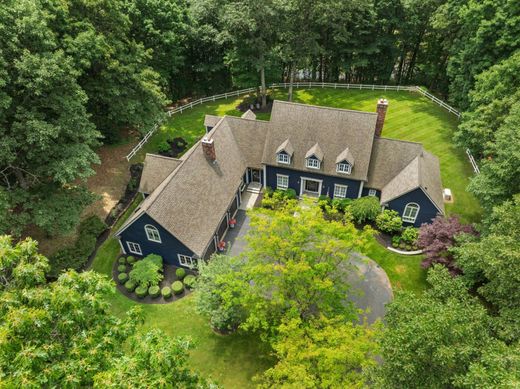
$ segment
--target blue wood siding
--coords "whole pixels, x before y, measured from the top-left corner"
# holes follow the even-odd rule
[[[370,195],[369,194],[369,190],[372,188],[363,187],[362,193],[362,197]],[[380,198],[381,196],[381,192],[380,190],[376,190],[376,197]]]
[[[328,195],[333,198],[334,190],[334,184],[347,185],[347,198],[357,198],[359,193],[360,181],[339,177],[335,177],[306,171],[302,171],[272,166],[266,166],[267,186],[276,189],[277,181],[277,174],[280,174],[289,176],[289,187],[295,190],[298,196],[300,194],[301,182],[301,177],[303,177],[322,180],[322,195]]]
[[[138,243],[141,247],[142,257],[152,253],[160,255],[166,263],[178,266],[180,266],[177,254],[193,256],[193,252],[167,231],[148,215],[144,214],[136,220],[125,230],[121,233],[120,238],[126,252],[130,254],[128,247],[127,242],[131,242]],[[155,226],[159,231],[162,243],[158,243],[149,241],[146,235],[145,228],[148,224]]]
[[[439,212],[435,206],[422,190],[419,188],[389,202],[387,208],[395,210],[402,216],[406,205],[409,203],[417,203],[420,207],[417,218],[414,224],[415,227],[419,227],[423,223],[429,223],[436,217]],[[404,225],[411,225],[411,223],[404,223]]]

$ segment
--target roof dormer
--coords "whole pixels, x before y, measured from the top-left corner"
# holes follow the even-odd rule
[[[315,169],[319,169],[321,168],[321,164],[324,156],[322,151],[318,143],[316,143],[312,148],[308,150],[305,156],[306,163],[306,167],[308,168]]]
[[[348,147],[342,151],[338,156],[336,160],[336,172],[341,173],[347,174],[351,174],[353,166],[354,166],[354,159]]]
[[[288,138],[277,148],[276,152],[277,156],[277,162],[283,164],[289,164],[291,163],[291,159],[294,151],[293,147],[290,142]]]

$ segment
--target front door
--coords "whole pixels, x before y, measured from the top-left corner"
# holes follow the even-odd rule
[[[261,171],[258,169],[251,169],[251,182],[261,183]]]
[[[321,187],[321,182],[317,180],[307,179],[303,179],[302,191],[303,193],[301,194],[305,194],[313,196],[318,196],[320,195]]]

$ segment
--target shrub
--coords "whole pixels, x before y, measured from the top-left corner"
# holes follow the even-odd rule
[[[162,257],[152,254],[139,261],[134,264],[132,269],[129,274],[130,278],[131,279],[141,286],[147,288],[154,285],[158,285],[163,278],[163,274]]]
[[[376,225],[378,229],[384,232],[392,234],[398,232],[402,227],[402,219],[396,211],[386,209],[376,217]]]
[[[399,247],[399,243],[393,242],[392,243],[392,247],[397,248]]]
[[[143,285],[139,285],[135,290],[135,292],[138,298],[144,298],[148,293],[148,288]]]
[[[263,190],[264,196],[270,197],[272,195],[273,191],[273,189],[271,187],[267,186],[265,186]]]
[[[137,260],[136,258],[132,256],[128,256],[126,259],[128,264],[133,265]]]
[[[178,295],[182,293],[184,289],[184,286],[182,282],[180,281],[174,281],[171,286],[171,288],[174,294]]]
[[[137,283],[136,282],[132,280],[127,280],[124,285],[125,289],[129,292],[133,292],[136,288],[137,287]]]
[[[154,285],[150,287],[149,286],[148,293],[152,298],[155,298],[159,296],[160,292],[160,288],[158,285]]]
[[[128,279],[128,274],[123,272],[123,273],[118,274],[118,282],[121,284],[125,284]]]
[[[118,259],[118,263],[120,264],[124,264],[122,265],[126,264],[126,259],[125,257],[121,257]]]
[[[176,276],[179,280],[183,280],[186,275],[186,272],[184,268],[177,268],[175,272]]]
[[[394,244],[399,245],[399,244],[401,241],[401,237],[398,235],[394,235],[392,238],[392,244],[394,245]],[[397,246],[394,246],[395,247]]]
[[[105,223],[97,216],[93,215],[81,222],[78,228],[79,235],[89,235],[93,236],[97,238],[107,227]]]
[[[262,200],[262,207],[270,209],[279,209],[283,208],[291,201],[297,198],[296,192],[290,188],[286,190],[280,190],[278,189],[271,193],[268,192],[264,192],[264,196]]]
[[[184,278],[184,282],[185,286],[189,289],[191,289],[195,286],[196,278],[194,275],[190,274]]]
[[[118,272],[126,272],[126,265],[118,265]]]
[[[350,205],[351,205],[353,200],[348,198],[344,198],[346,199],[333,199],[332,202],[332,206],[339,210],[340,212],[345,213]]]
[[[412,250],[412,246],[407,244],[405,247],[405,248],[407,251],[411,251]]]
[[[296,191],[294,189],[290,188],[289,188],[284,191],[285,193],[285,198],[290,200],[291,199],[296,199],[297,197]]]
[[[400,242],[402,243],[399,243],[399,248],[403,250],[404,250],[406,246],[404,242]]]
[[[161,141],[157,147],[158,152],[162,152],[165,153],[171,151],[171,146],[168,142],[167,140],[163,140],[162,143]]]
[[[170,287],[163,287],[161,290],[161,295],[165,298],[170,298],[172,296],[172,292]]]
[[[353,218],[358,224],[374,221],[381,211],[379,201],[376,197],[372,196],[365,196],[352,201],[350,208]]]
[[[406,244],[411,245],[415,245],[417,241],[419,232],[417,231],[419,230],[413,227],[408,227],[403,230],[403,231],[401,235],[401,238]]]

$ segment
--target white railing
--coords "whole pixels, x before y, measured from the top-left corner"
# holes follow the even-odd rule
[[[460,119],[461,113],[440,99],[418,86],[387,85],[339,83],[317,82],[302,82],[298,81],[293,83],[293,87],[298,88],[314,88],[318,87],[325,88],[343,89],[366,90],[399,91],[404,91],[417,92],[450,112]],[[207,102],[239,96],[243,94],[254,92],[258,88],[247,88],[241,90],[233,91],[198,99],[184,105],[169,110],[165,113],[170,117],[176,113],[180,113],[197,105]],[[159,127],[163,120],[161,119],[143,138],[132,150],[126,157],[129,162],[138,152]],[[480,172],[477,164],[469,149],[466,152],[476,174]],[[269,89],[288,88],[291,83],[274,83],[269,86]]]

